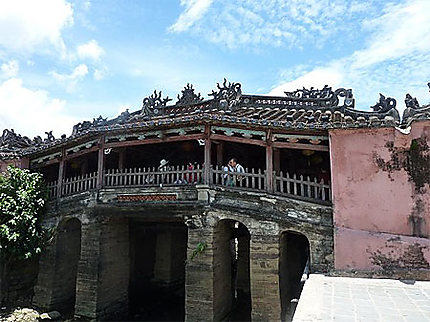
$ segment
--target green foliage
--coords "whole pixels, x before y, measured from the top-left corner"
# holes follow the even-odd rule
[[[0,255],[2,260],[21,259],[25,259],[30,258],[41,252],[45,239],[46,234],[40,227],[39,220],[45,209],[47,197],[47,191],[41,175],[37,173],[32,173],[28,170],[9,166],[6,174],[0,176]]]
[[[201,253],[207,248],[207,244],[205,243],[199,242],[196,247],[192,254],[191,259],[192,261],[195,257],[196,256]]]

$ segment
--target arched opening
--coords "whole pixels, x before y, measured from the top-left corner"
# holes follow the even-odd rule
[[[57,229],[56,258],[56,265],[54,285],[53,289],[55,290],[53,297],[53,303],[52,307],[59,311],[64,316],[73,316],[76,297],[76,283],[78,264],[80,258],[81,246],[81,223],[78,219],[74,218],[60,223]]]
[[[184,321],[185,317],[185,264],[187,253],[187,226],[182,223],[156,223],[140,222],[136,220],[130,220],[130,272],[129,295],[129,320],[138,321]]]
[[[250,270],[250,234],[246,226],[239,222],[234,220],[222,220],[215,226],[214,237],[213,258],[214,266],[214,298],[213,302],[214,312],[214,321],[228,320],[231,321],[251,321],[251,313]]]
[[[304,283],[309,273],[310,259],[309,253],[310,251],[309,242],[306,236],[299,233],[289,231],[281,233],[280,242],[279,278],[281,305],[281,321],[291,321],[293,317]]]

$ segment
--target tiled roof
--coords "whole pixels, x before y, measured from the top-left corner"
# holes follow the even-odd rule
[[[133,129],[143,130],[161,126],[178,126],[200,123],[217,123],[291,130],[323,130],[341,128],[392,127],[410,123],[413,119],[430,118],[430,106],[418,107],[416,99],[412,99],[414,104],[409,104],[401,123],[395,100],[381,95],[378,103],[371,107],[374,111],[360,111],[355,109],[355,102],[351,90],[341,89],[333,90],[327,86],[320,90],[314,89],[303,89],[292,92],[286,92],[284,97],[242,94],[240,83],[229,83],[225,79],[223,85],[217,84],[217,91],[211,92],[212,99],[203,101],[200,95],[195,94],[192,85],[187,85],[174,105],[166,105],[171,99],[167,98],[161,99],[161,92],[155,92],[144,99],[142,109],[131,113],[127,111],[111,121],[100,117],[91,121],[85,121],[75,125],[71,136],[55,139],[48,133],[48,138],[44,140],[37,138],[31,140],[9,131],[0,138],[0,158],[11,157],[30,154],[82,138],[100,133]]]

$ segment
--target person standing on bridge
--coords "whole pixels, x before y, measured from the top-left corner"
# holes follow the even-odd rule
[[[167,175],[166,172],[169,171],[169,167],[166,165],[170,162],[168,160],[164,159],[162,159],[158,168],[158,171],[161,172],[161,178],[160,187],[162,187],[162,184],[166,182]]]
[[[245,173],[243,166],[238,163],[236,158],[232,158],[224,169],[227,173],[224,176],[225,180],[226,178],[226,183],[224,183],[228,186],[236,186],[237,182],[241,182],[243,178],[240,174],[241,173]]]

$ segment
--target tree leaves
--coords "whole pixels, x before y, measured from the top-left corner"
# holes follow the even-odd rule
[[[15,259],[25,259],[30,258],[41,252],[44,244],[46,233],[40,226],[39,220],[45,210],[47,197],[47,191],[42,176],[37,173],[32,173],[28,170],[9,166],[6,174],[0,176],[0,259],[6,260]]]

